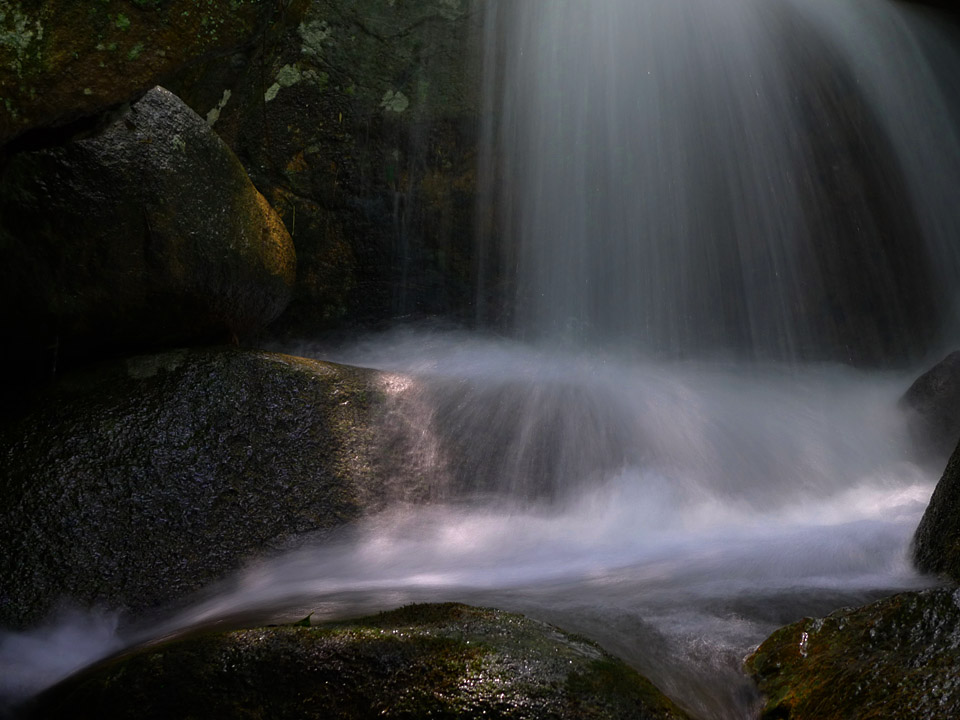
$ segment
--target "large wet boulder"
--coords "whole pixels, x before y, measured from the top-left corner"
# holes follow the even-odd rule
[[[922,571],[946,576],[955,581],[960,581],[960,445],[958,445],[950,459],[924,513],[913,540],[913,559],[916,567]]]
[[[0,626],[24,627],[39,621],[62,601],[140,612],[176,601],[240,566],[248,557],[280,548],[300,534],[328,532],[387,502],[373,449],[379,440],[374,428],[382,408],[387,374],[262,352],[212,348],[143,356],[64,376],[27,417],[0,430]]]
[[[5,358],[9,364],[46,365],[35,360],[42,353],[55,356],[59,364],[114,353],[249,335],[274,320],[287,305],[295,275],[295,255],[290,237],[279,217],[252,184],[238,160],[207,124],[173,94],[159,87],[152,90],[96,136],[48,149],[17,154],[0,172],[0,266],[4,267],[0,296],[0,325],[5,337]]]
[[[957,645],[960,634],[960,593],[953,590],[934,590],[917,593],[903,593],[858,609],[844,609],[820,619],[807,618],[775,631],[747,661],[747,667],[766,699],[761,719],[820,720],[827,717],[863,720],[867,718],[923,718],[927,720],[951,720],[960,716],[960,681],[958,677]]]
[[[352,622],[312,627],[286,626],[212,634],[163,645],[112,662],[47,692],[34,707],[34,717],[109,720],[129,718],[140,720],[202,717],[211,720],[244,717],[315,719],[417,718],[604,719],[647,720],[687,717],[647,680],[591,642],[544,623],[500,611],[446,604],[413,606]]]
[[[399,315],[458,314],[472,316],[476,262],[474,242],[480,102],[478,66],[473,59],[481,20],[468,0],[426,0],[419,2],[372,0],[301,0],[292,7],[304,10],[301,21],[272,29],[265,43],[236,54],[229,63],[204,63],[180,75],[170,87],[210,123],[243,161],[254,182],[282,216],[294,239],[300,266],[294,300],[275,329],[294,334],[317,327],[337,327]]]
[[[4,88],[0,102],[0,145],[27,131],[62,125],[96,114],[105,108],[132,100],[191,62],[211,58],[256,41],[268,23],[282,15],[283,3],[272,0],[103,0],[94,3],[65,0],[0,0],[0,87]]]
[[[910,431],[919,452],[926,456],[928,460],[941,466],[960,440],[960,351],[955,351],[917,378],[900,399],[899,406],[907,414]]]

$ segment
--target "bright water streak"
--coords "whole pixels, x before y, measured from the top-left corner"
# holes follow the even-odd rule
[[[512,427],[551,426],[549,448],[563,447],[567,456],[594,458],[597,439],[623,461],[584,482],[563,474],[548,481],[570,485],[544,497],[513,481],[486,488],[482,498],[453,493],[445,506],[402,506],[370,520],[336,547],[307,548],[261,564],[159,629],[163,634],[185,625],[291,607],[326,618],[379,609],[415,600],[466,600],[526,611],[590,635],[622,655],[703,717],[742,717],[753,697],[738,667],[745,653],[776,627],[806,614],[820,614],[900,589],[925,585],[909,565],[906,548],[936,480],[910,463],[896,400],[909,380],[904,376],[861,373],[840,367],[665,366],[584,355],[551,355],[504,342],[488,342],[461,335],[401,333],[332,356],[343,361],[386,368],[416,378],[403,386],[396,408],[416,411],[412,425],[428,436],[438,485],[470,471],[444,455],[463,449],[457,426],[467,426],[479,463],[494,463],[506,471],[556,469],[500,450],[495,432],[476,432],[478,405],[490,425],[507,391],[537,398],[518,406],[527,414]],[[550,401],[573,386],[583,391],[574,407]],[[583,403],[606,406],[609,413],[582,413]],[[616,422],[617,429],[589,426]],[[435,408],[446,407],[438,423]]]
[[[492,513],[457,506],[405,516],[416,542],[379,555],[388,567],[407,568],[407,557],[418,557],[435,572],[419,576],[426,586],[474,588],[440,595],[525,610],[588,634],[623,656],[703,717],[743,717],[753,696],[738,667],[747,651],[776,627],[806,614],[824,614],[844,605],[856,605],[893,590],[926,584],[909,566],[908,545],[936,479],[913,465],[896,401],[912,375],[868,373],[837,366],[798,367],[701,364],[661,365],[592,353],[555,355],[500,341],[489,342],[457,334],[398,332],[332,356],[347,362],[377,366],[422,378],[431,400],[416,426],[436,432],[432,461],[445,466],[443,438],[456,437],[459,424],[470,428],[479,463],[492,463],[510,474],[515,458],[487,445],[493,429],[482,432],[474,416],[479,406],[490,425],[505,397],[498,388],[537,399],[517,406],[534,415],[509,425],[517,437],[530,437],[529,424],[550,424],[557,436],[544,446],[563,449],[572,458],[597,458],[596,444],[622,461],[588,484],[560,475],[574,489],[550,503],[520,501],[505,509],[501,498],[517,487],[506,482]],[[469,401],[432,418],[445,392]],[[573,386],[583,391],[573,407],[550,402]],[[605,407],[605,412],[583,412],[584,405]],[[526,459],[521,468],[542,467]],[[412,597],[437,597],[426,591]]]
[[[950,195],[960,181],[957,87],[960,53],[946,23],[929,22],[914,8],[884,0],[493,0],[483,5],[487,14],[485,158],[480,178],[487,184],[481,212],[498,207],[504,254],[501,282],[512,290],[514,327],[523,337],[642,348],[665,357],[695,357],[721,352],[751,358],[838,360],[862,363],[915,360],[956,323],[955,307],[960,211]]]
[[[385,368],[409,376],[390,390],[391,432],[406,436],[410,452],[394,470],[399,498],[413,478],[429,504],[396,501],[390,511],[368,519],[338,540],[251,562],[251,567],[163,619],[117,627],[115,617],[69,615],[33,632],[0,636],[0,695],[22,698],[116,648],[176,634],[191,626],[314,613],[317,619],[348,616],[417,600],[464,600],[523,610],[590,635],[634,664],[700,717],[748,717],[753,697],[738,668],[743,655],[779,624],[925,583],[907,563],[908,543],[936,480],[912,464],[895,404],[910,376],[860,373],[838,367],[662,365],[599,353],[551,355],[512,344],[430,332],[396,336],[333,353],[335,360]],[[959,64],[954,46],[906,10],[878,0],[634,0],[490,2],[491,54],[509,83],[487,78],[488,108],[500,124],[483,129],[489,150],[481,176],[509,180],[488,193],[499,205],[516,303],[517,329],[527,336],[572,339],[574,347],[637,347],[659,356],[838,357],[864,361],[911,358],[932,339],[932,311],[951,314],[944,288],[956,288],[958,212],[951,193],[960,181],[960,143],[940,86]]]
[[[588,634],[625,658],[702,717],[743,717],[754,698],[738,667],[745,654],[779,624],[925,583],[910,569],[906,548],[935,482],[908,461],[895,400],[906,384],[905,376],[866,374],[838,367],[797,369],[654,365],[599,357],[547,355],[521,346],[458,335],[402,333],[342,351],[316,350],[341,361],[384,367],[408,378],[391,402],[429,441],[438,486],[471,472],[445,456],[463,447],[456,425],[466,424],[486,459],[509,469],[511,455],[483,445],[492,440],[474,431],[477,409],[494,414],[505,387],[539,401],[518,405],[532,416],[518,419],[518,427],[549,426],[553,435],[543,447],[563,447],[567,456],[593,457],[598,438],[622,460],[582,482],[561,473],[547,482],[569,484],[538,496],[536,483],[486,487],[483,495],[440,493],[443,504],[397,504],[333,541],[254,561],[246,571],[207,591],[187,608],[145,625],[127,624],[117,637],[107,621],[68,619],[58,627],[0,639],[1,691],[8,696],[33,692],[118,646],[171,636],[191,627],[313,615],[318,619],[350,616],[416,601],[459,600],[521,610]],[[567,397],[569,387],[579,388],[574,407],[548,400]],[[583,403],[609,407],[610,412],[582,414]],[[556,470],[526,459],[519,468]],[[439,425],[433,412],[446,406]],[[613,422],[620,427],[588,427]]]

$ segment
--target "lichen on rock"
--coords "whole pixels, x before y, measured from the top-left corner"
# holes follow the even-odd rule
[[[28,131],[62,125],[132,100],[189,63],[227,51],[250,41],[263,31],[278,10],[278,3],[268,0],[172,0],[165,2],[138,0],[105,0],[83,3],[72,0],[0,0],[0,82],[4,101],[0,111],[0,145]]]
[[[400,315],[472,314],[474,272],[472,238],[476,200],[476,166],[479,90],[470,60],[480,27],[479,15],[467,12],[467,4],[440,0],[388,3],[383,0],[297,0],[285,12],[285,22],[271,27],[265,39],[228,63],[201,64],[175,79],[172,88],[199,112],[208,113],[228,86],[232,92],[230,103],[217,116],[217,131],[243,160],[252,179],[293,230],[300,272],[291,306],[273,329],[280,333],[297,334]]]
[[[384,95],[380,106],[387,110],[397,113],[403,113],[410,105],[410,101],[402,92],[398,91],[388,90]]]

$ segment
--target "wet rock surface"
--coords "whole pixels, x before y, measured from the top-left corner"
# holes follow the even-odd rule
[[[946,461],[960,440],[960,351],[955,351],[917,378],[900,399],[899,405],[909,415],[910,431],[919,452],[931,462],[939,464]]]
[[[264,42],[232,57],[229,63],[202,64],[179,75],[171,88],[210,122],[240,158],[257,186],[282,216],[294,238],[300,267],[294,301],[274,330],[294,336],[306,328],[333,328],[392,317],[443,313],[462,316],[472,313],[475,261],[473,243],[479,111],[479,76],[472,60],[480,20],[467,0],[429,0],[425,2],[297,0],[285,11],[285,22],[271,28]]]
[[[531,718],[618,718],[644,720],[687,717],[643,677],[590,642],[540,622],[504,612],[453,604],[413,606],[356,621],[311,627],[283,626],[207,635],[159,646],[115,661],[62,684],[38,699],[32,717],[55,718],[229,718],[266,716],[277,718]]]
[[[765,720],[789,718],[793,720],[836,718],[864,719],[875,718],[925,718],[931,720],[954,718],[960,716],[960,682],[957,677],[957,658],[960,651],[960,596],[957,591],[942,589],[896,595],[861,608],[840,610],[822,619],[807,618],[774,632],[747,661],[747,671],[755,678],[766,701],[761,716]]]
[[[921,571],[943,575],[954,581],[960,581],[960,445],[951,457],[941,478],[936,487],[915,534],[913,542],[913,559],[915,564]]]
[[[278,548],[303,533],[321,533],[343,525],[386,502],[372,454],[376,445],[373,427],[383,401],[382,376],[376,372],[268,353],[210,348],[133,358],[64,377],[25,418],[0,430],[0,627],[24,627],[38,622],[62,601],[140,612],[176,601],[212,582],[251,557]]]
[[[0,145],[30,130],[41,131],[97,114],[108,107],[131,101],[191,62],[234,49],[254,41],[284,4],[269,0],[103,0],[81,4],[72,0],[0,0],[0,87],[4,87],[0,103]]]
[[[170,92],[156,87],[96,136],[51,149],[16,155],[0,173],[0,259],[5,271],[0,298],[0,326],[11,341],[5,344],[4,359],[29,370],[129,351],[249,335],[278,317],[289,301],[296,265],[292,242],[280,218],[252,184],[234,155],[200,118]]]

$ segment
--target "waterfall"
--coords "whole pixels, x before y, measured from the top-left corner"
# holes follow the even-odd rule
[[[781,624],[930,584],[909,565],[907,547],[937,479],[912,456],[897,399],[920,369],[919,360],[960,334],[956,293],[960,252],[960,44],[947,27],[920,9],[880,0],[483,0],[484,25],[478,245],[478,318],[484,329],[509,330],[509,337],[431,327],[283,348],[287,352],[401,373],[379,440],[392,454],[397,497],[344,533],[273,557],[253,558],[247,568],[161,616],[118,623],[112,613],[63,617],[27,633],[0,633],[0,702],[22,699],[109,652],[209,625],[349,617],[414,601],[462,601],[520,611],[590,636],[637,668],[698,719],[739,720],[756,716],[756,690],[741,670],[744,656]]]
[[[505,310],[520,337],[579,345],[614,347],[662,357],[727,357],[784,360],[825,359],[864,364],[904,363],[922,356],[954,327],[960,212],[949,194],[960,185],[960,115],[948,105],[942,84],[960,73],[958,51],[922,13],[880,0],[549,0],[487,2],[485,57],[484,199],[497,207],[495,227],[502,249],[498,281],[507,291]]]

